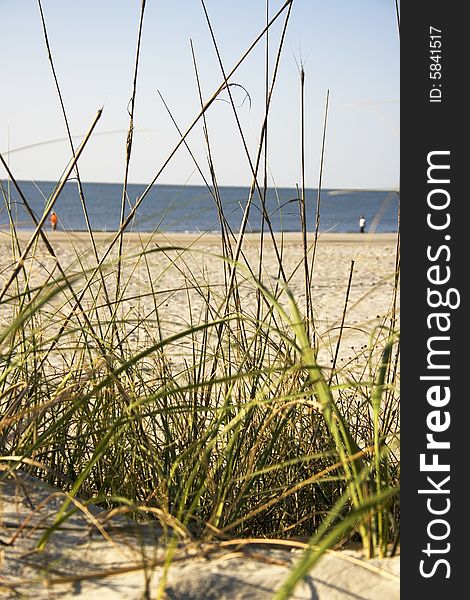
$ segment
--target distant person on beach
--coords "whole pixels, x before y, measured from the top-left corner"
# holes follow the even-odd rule
[[[57,226],[58,219],[57,214],[53,211],[52,210],[50,217],[51,227],[53,231],[55,231]]]
[[[360,233],[365,233],[365,231],[366,219],[363,217],[365,216],[361,216],[359,220]]]

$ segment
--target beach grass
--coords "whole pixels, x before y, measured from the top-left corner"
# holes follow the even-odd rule
[[[366,557],[383,557],[396,552],[399,542],[399,348],[398,325],[399,248],[380,325],[361,324],[371,332],[368,343],[350,352],[347,362],[340,362],[350,305],[348,281],[342,290],[343,316],[336,330],[325,332],[318,323],[315,288],[322,283],[316,270],[321,210],[318,200],[316,222],[309,229],[305,215],[305,186],[302,178],[298,200],[303,229],[299,242],[303,252],[288,272],[283,234],[275,235],[265,211],[255,253],[247,251],[247,220],[255,198],[262,208],[268,182],[265,152],[269,111],[292,4],[288,1],[274,17],[267,16],[267,26],[233,69],[225,70],[208,14],[203,4],[221,71],[222,85],[204,102],[193,49],[196,82],[202,108],[148,186],[126,215],[128,167],[131,159],[134,101],[131,108],[119,231],[103,242],[89,225],[85,243],[69,238],[72,259],[62,260],[54,233],[46,231],[47,218],[65,182],[74,175],[85,214],[86,204],[77,164],[101,112],[97,114],[81,146],[75,150],[67,123],[72,158],[41,216],[31,215],[36,230],[27,234],[17,230],[12,213],[7,238],[12,258],[1,276],[0,377],[0,461],[29,472],[83,500],[108,508],[123,507],[135,520],[158,519],[166,534],[161,541],[170,549],[189,540],[216,541],[238,538],[295,539],[309,542],[307,551],[276,598],[288,598],[295,586],[327,549],[360,539]],[[209,166],[206,182],[219,212],[219,248],[204,248],[204,234],[194,243],[173,243],[159,234],[126,236],[138,207],[177,150],[190,151],[186,136],[197,124],[202,126]],[[253,178],[238,232],[229,228],[220,197],[205,114],[222,91],[227,94]],[[232,75],[254,46],[266,38],[272,21],[284,20],[273,71],[266,66],[266,111],[255,156],[249,154],[230,88]],[[132,98],[136,96],[140,44],[145,5],[142,1]],[[55,521],[58,528],[74,507],[66,499]],[[297,298],[291,284],[300,273],[305,285]],[[8,181],[28,203],[4,160]],[[5,210],[11,210],[8,186],[1,184]],[[42,536],[41,547],[47,543],[51,529]],[[203,173],[207,171],[193,155],[196,167]],[[351,283],[355,263],[348,265]],[[46,22],[40,9],[47,43]]]

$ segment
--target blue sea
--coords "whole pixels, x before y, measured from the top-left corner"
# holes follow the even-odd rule
[[[159,230],[165,232],[216,232],[221,230],[215,202],[209,190],[202,186],[154,185],[142,202],[133,220],[129,226],[129,230],[146,232]],[[359,230],[358,221],[362,214],[366,219],[366,231],[393,232],[398,231],[398,195],[394,192],[381,191],[321,190],[319,231],[346,232],[355,232]],[[122,185],[111,183],[82,183],[91,227],[95,231],[116,231],[119,225]],[[301,230],[297,189],[277,188],[267,190],[266,208],[274,231],[296,232]],[[86,224],[76,182],[70,181],[65,186],[54,207],[59,219],[58,230],[86,231]],[[2,197],[0,205],[0,230],[9,227],[9,211],[18,229],[33,229],[34,225],[13,185],[2,180]],[[248,188],[223,186],[219,190],[224,212],[232,231],[238,231],[249,195]],[[42,216],[46,203],[54,188],[54,182],[43,182],[19,181],[18,185],[38,218]],[[307,189],[306,194],[307,230],[315,231],[315,210],[317,202],[317,189]],[[258,232],[262,222],[259,196],[255,193],[246,232]],[[146,185],[130,184],[128,188],[128,202],[126,215],[145,189]]]

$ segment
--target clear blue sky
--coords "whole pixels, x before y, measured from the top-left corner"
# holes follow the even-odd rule
[[[323,115],[326,93],[330,89],[330,104],[323,183],[325,187],[368,188],[397,188],[399,183],[399,45],[394,0],[294,0],[269,121],[269,165],[272,185],[292,187],[300,182],[300,113],[298,64],[302,59],[305,69],[306,177],[308,186],[315,187],[318,180]],[[126,132],[128,124],[127,104],[131,94],[140,0],[43,0],[43,6],[55,64],[73,135],[84,134],[100,106],[105,108],[96,133],[120,131],[92,138],[79,163],[83,181],[119,182],[123,180]],[[135,137],[130,173],[130,182],[149,183],[179,138],[156,90],[162,93],[181,129],[185,130],[199,110],[199,102],[189,43],[190,37],[194,44],[205,98],[210,98],[222,79],[200,0],[147,0],[135,112]],[[65,136],[65,128],[49,64],[36,0],[0,1],[2,88],[0,95],[0,152]],[[227,72],[265,25],[265,0],[209,0],[205,1]],[[227,185],[249,185],[251,176],[229,102],[216,101],[208,112],[208,124],[219,183]],[[246,87],[251,96],[251,108],[240,88],[233,89],[250,152],[255,154],[264,108],[264,40],[231,80]],[[69,159],[71,150],[64,142],[6,154],[16,179],[53,180],[59,178]],[[184,146],[159,179],[160,183],[202,182]],[[198,124],[187,141],[207,173],[202,127]],[[281,33],[282,16],[270,32],[270,72]],[[282,5],[284,0],[269,0],[272,16]]]

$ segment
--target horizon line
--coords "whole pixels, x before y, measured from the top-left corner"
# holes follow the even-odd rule
[[[348,186],[324,186],[319,189],[327,192],[332,195],[344,193],[367,192],[391,192],[399,193],[399,186],[360,187]],[[203,183],[192,184],[170,183],[155,183],[154,186],[161,186],[185,188],[186,187],[199,187],[207,189],[208,186]],[[121,181],[107,181],[85,180],[81,179],[81,184],[114,185],[123,185]],[[58,183],[58,181],[53,179],[16,179],[17,182],[44,183]],[[245,189],[250,188],[249,184],[221,184],[217,187],[222,188],[232,187]],[[275,185],[267,187],[269,189],[296,189],[296,185]],[[149,182],[128,182],[128,185],[147,186]],[[66,183],[72,183],[76,182],[76,177],[70,177]],[[306,189],[318,191],[318,187],[307,186]],[[0,179],[2,181],[10,181],[9,177]]]

